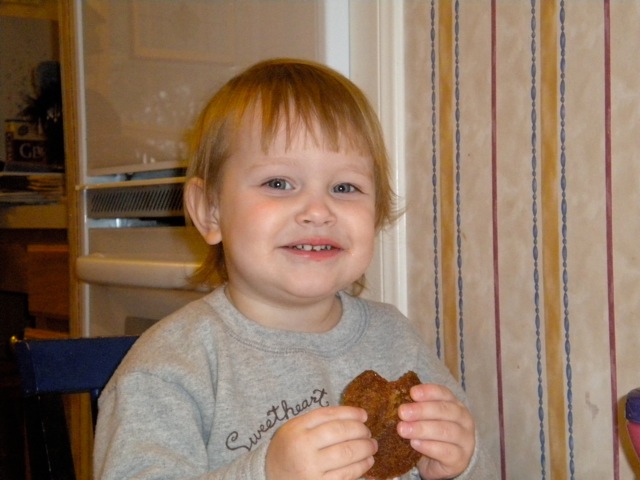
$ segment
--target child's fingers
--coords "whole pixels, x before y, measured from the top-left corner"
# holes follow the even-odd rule
[[[320,408],[290,420],[280,427],[272,439],[267,454],[267,469],[270,477],[282,479],[289,478],[301,479],[320,478],[332,479],[349,478],[359,478],[371,465],[373,455],[377,449],[377,444],[365,424],[366,412],[360,408],[339,406]]]
[[[398,414],[401,420],[398,424],[398,433],[402,437],[410,440],[413,448],[425,456],[434,460],[434,464],[449,466],[466,465],[475,447],[475,425],[472,415],[466,406],[456,398],[450,390],[442,385],[416,385],[411,391],[411,395],[414,402],[401,405]]]
[[[472,439],[474,437],[469,435],[469,429],[457,423],[446,420],[432,420],[430,421],[404,422],[399,422],[398,427],[398,432],[401,437],[411,440],[422,440],[453,444],[467,443],[466,438]]]
[[[353,478],[358,478],[372,466],[373,462],[373,456],[377,450],[377,443],[374,439],[368,438],[360,438],[328,446],[320,451],[321,464],[325,466],[329,478],[341,471],[342,469],[343,473],[347,470],[357,471],[357,476]],[[339,476],[336,478],[345,478]]]
[[[466,407],[461,403],[457,401],[428,401],[424,402],[417,402],[404,404],[399,407],[398,413],[400,420],[406,422],[429,421],[435,421],[440,420],[458,423],[465,428],[472,429],[474,424],[472,416]]]
[[[366,411],[362,408],[347,406],[330,406],[328,407],[318,408],[304,415],[306,423],[306,428],[312,429],[324,424],[338,420],[351,420],[363,423],[366,421],[367,417]]]
[[[457,397],[453,393],[450,389],[442,385],[436,384],[421,384],[413,386],[410,392],[411,397],[414,402],[433,401],[458,401]]]
[[[398,432],[401,437],[409,439],[413,448],[423,456],[421,460],[424,470],[432,473],[424,476],[430,478],[447,478],[455,476],[464,470],[468,464],[475,448],[475,431],[472,423],[470,428],[457,422],[446,420],[424,420],[420,421],[408,422],[401,421],[398,425]]]
[[[316,414],[314,420],[307,425],[309,437],[308,441],[313,443],[317,449],[318,461],[325,472],[324,478],[358,478],[371,467],[374,455],[377,450],[377,442],[371,438],[371,433],[364,423],[366,419],[366,412],[362,409],[354,407],[329,407],[310,412]]]
[[[312,432],[315,446],[319,449],[329,448],[336,445],[339,442],[348,442],[356,440],[371,440],[371,433],[364,423],[358,420],[344,419],[330,421],[322,424],[314,428]]]
[[[371,433],[364,423],[366,419],[366,412],[358,407],[325,407],[314,410],[304,415],[291,419],[282,426],[277,433],[276,437],[287,437],[293,439],[298,439],[301,444],[301,448],[308,448],[318,451],[322,449],[341,442],[357,439],[370,439]]]

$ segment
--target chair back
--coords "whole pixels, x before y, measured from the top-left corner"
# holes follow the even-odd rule
[[[97,414],[97,398],[125,355],[136,340],[135,336],[66,339],[26,340],[15,342],[14,349],[21,381],[21,387],[24,400],[25,427],[31,477],[35,479],[75,479],[69,437],[62,398],[62,394],[77,393],[90,393],[94,423]]]

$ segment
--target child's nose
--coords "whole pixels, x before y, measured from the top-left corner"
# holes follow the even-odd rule
[[[336,218],[331,205],[331,200],[328,195],[308,195],[303,205],[296,217],[298,223],[306,225],[316,225],[320,226],[327,225],[334,223]]]

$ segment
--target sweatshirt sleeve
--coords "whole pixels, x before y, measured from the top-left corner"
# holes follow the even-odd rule
[[[265,479],[264,469],[267,443],[246,454],[219,470],[210,471],[206,443],[211,428],[195,396],[180,386],[148,373],[131,372],[118,378],[100,397],[100,412],[96,429],[94,453],[94,477],[99,480],[152,479],[187,479],[228,480],[242,478],[261,480]]]

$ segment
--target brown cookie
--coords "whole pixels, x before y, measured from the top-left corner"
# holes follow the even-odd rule
[[[364,476],[378,480],[385,480],[399,476],[409,471],[417,462],[421,455],[410,446],[408,440],[402,438],[397,434],[398,408],[401,404],[412,402],[409,392],[412,386],[420,383],[418,376],[411,370],[397,380],[390,382],[371,369],[362,373],[349,383],[343,393],[342,405],[361,407],[367,411],[368,417],[366,424],[372,435],[378,442],[378,452],[374,455],[375,464]]]

